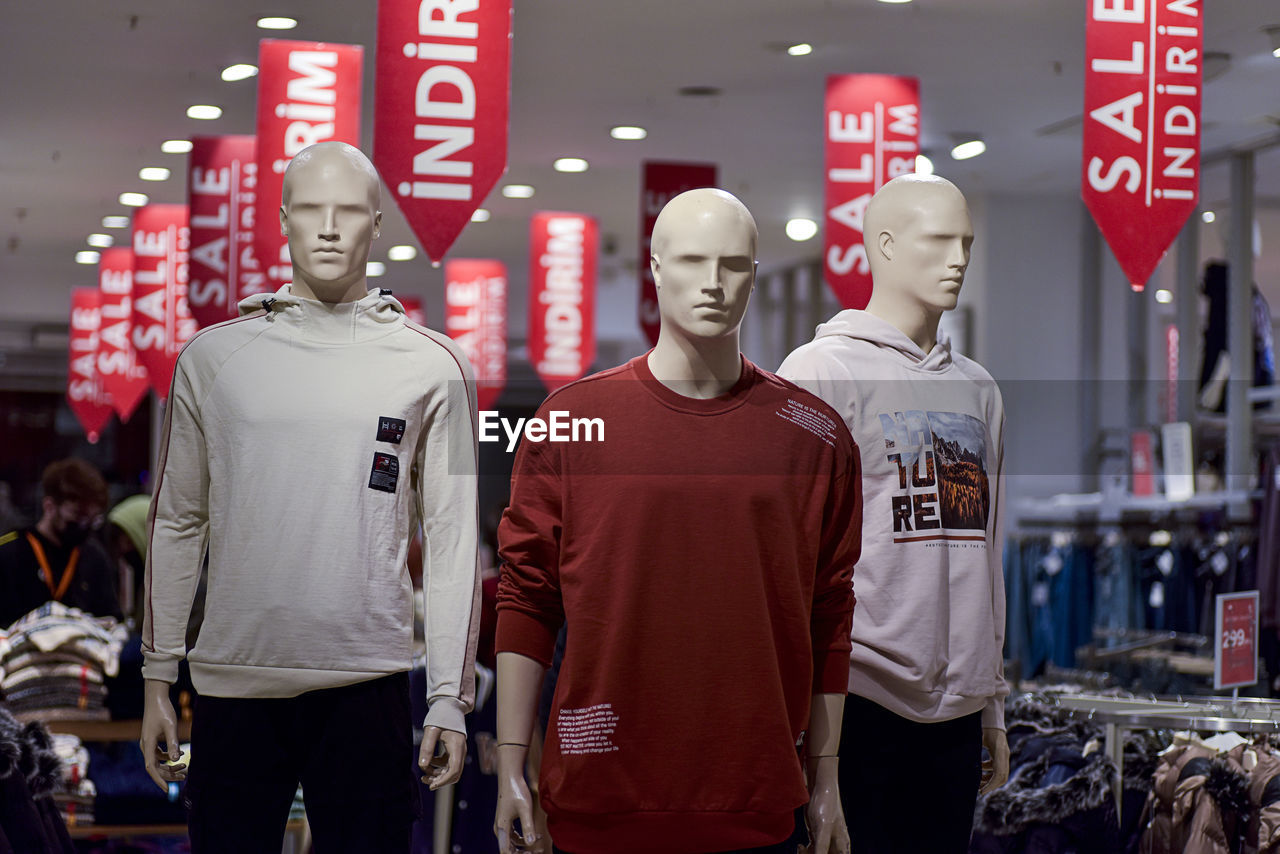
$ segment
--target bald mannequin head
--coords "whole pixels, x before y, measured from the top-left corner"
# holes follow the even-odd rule
[[[367,292],[366,267],[372,241],[380,232],[380,184],[376,170],[364,154],[349,144],[333,141],[309,146],[294,157],[284,174],[280,221],[282,233],[287,236],[293,268],[292,292],[296,295],[328,302],[344,302],[359,299]]]

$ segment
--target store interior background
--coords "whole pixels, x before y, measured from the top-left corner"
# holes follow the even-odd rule
[[[968,195],[977,238],[956,324],[969,352],[1002,383],[1008,402],[1006,469],[1012,498],[1098,489],[1100,473],[1128,471],[1124,454],[1089,464],[1096,440],[1078,414],[1089,398],[1097,402],[1100,426],[1119,436],[1164,420],[1165,329],[1174,319],[1173,305],[1156,303],[1155,291],[1176,287],[1172,252],[1142,296],[1134,297],[1105,247],[1097,311],[1082,298],[1082,249],[1090,223],[1079,199],[1085,5],[1077,0],[926,0],[893,4],[871,0],[538,0],[516,0],[514,21],[509,170],[501,183],[531,183],[533,199],[508,199],[496,188],[484,204],[492,218],[468,226],[450,255],[501,259],[509,273],[509,385],[499,407],[527,415],[544,394],[525,357],[529,216],[538,210],[570,210],[598,216],[602,241],[597,299],[598,370],[646,349],[636,320],[640,167],[645,159],[718,163],[722,186],[743,198],[759,222],[761,278],[742,338],[746,354],[769,370],[839,307],[827,290],[814,303],[809,270],[821,255],[821,237],[794,243],[783,231],[792,216],[822,221],[823,85],[827,74],[869,72],[914,75],[921,80],[923,151]],[[186,157],[159,152],[166,138],[254,132],[256,79],[223,83],[219,72],[234,63],[255,63],[260,37],[358,43],[365,46],[363,149],[372,152],[376,7],[373,0],[85,3],[80,0],[15,0],[5,5],[0,100],[0,478],[20,489],[46,462],[74,451],[129,477],[144,468],[154,410],[144,406],[125,431],[114,427],[97,447],[87,446],[61,398],[65,385],[69,289],[96,285],[96,269],[73,260],[106,215],[129,213],[116,200],[121,191],[146,191],[154,202],[185,202]],[[1200,226],[1200,259],[1225,258],[1230,195],[1226,151],[1256,145],[1257,284],[1280,319],[1280,145],[1280,104],[1280,64],[1265,28],[1280,24],[1276,0],[1205,0],[1202,209],[1216,212],[1216,221]],[[430,324],[438,328],[443,313],[442,274],[421,252],[411,261],[387,261],[389,246],[417,243],[384,186],[384,227],[371,259],[386,262],[386,274],[370,283],[424,298]],[[493,445],[485,449],[489,499],[499,500],[509,458]],[[953,136],[980,133],[987,153],[962,163],[949,158]],[[263,14],[295,17],[297,29],[269,33],[254,26]],[[1142,311],[1146,342],[1134,359],[1129,312]],[[191,104],[216,104],[225,112],[216,122],[186,118]],[[566,175],[551,168],[556,157],[586,158],[589,171]],[[608,131],[614,125],[642,126],[644,141],[614,141]],[[142,182],[137,171],[151,165],[173,170],[165,183]],[[1147,418],[1136,424],[1129,401],[1138,387]],[[1130,366],[1145,362],[1145,386],[1133,386]],[[715,87],[718,95],[682,95],[681,87]],[[811,43],[811,54],[791,57],[786,48]],[[1198,376],[1199,362],[1183,366],[1183,377]],[[106,231],[123,243],[127,230]]]

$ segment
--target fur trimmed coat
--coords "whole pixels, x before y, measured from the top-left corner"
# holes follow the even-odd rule
[[[1152,791],[1143,814],[1145,829],[1140,848],[1141,854],[1233,854],[1231,841],[1237,838],[1241,818],[1247,815],[1249,808],[1247,776],[1235,760],[1199,743],[1180,739],[1161,756],[1161,762],[1154,775]]]
[[[61,764],[46,728],[40,722],[21,724],[4,708],[0,705],[0,854],[19,851],[23,854],[74,854],[75,849],[63,821],[51,796],[61,779]]]

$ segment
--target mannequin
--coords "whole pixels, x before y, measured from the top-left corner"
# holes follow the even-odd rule
[[[661,316],[660,338],[651,353],[559,390],[542,405],[605,419],[608,447],[575,442],[551,448],[526,442],[518,451],[510,505],[498,533],[503,571],[499,589],[498,662],[498,805],[495,828],[501,851],[547,851],[547,840],[534,838],[533,809],[524,771],[538,690],[561,621],[567,626],[567,642],[543,756],[541,792],[556,850],[577,854],[624,854],[659,850],[673,854],[732,851],[795,852],[804,835],[795,808],[805,803],[814,852],[848,852],[837,775],[847,637],[853,602],[849,574],[858,551],[859,496],[855,449],[838,415],[815,398],[754,366],[739,353],[739,331],[756,277],[756,225],[744,205],[723,190],[699,189],[676,196],[661,212],[654,227],[651,260]],[[796,423],[801,410],[831,428],[823,438]],[[758,439],[778,454],[761,460]],[[728,649],[716,625],[735,635]],[[804,742],[804,762],[796,756],[797,738]]]
[[[145,704],[141,743],[148,771],[159,786],[186,778],[168,688],[186,651],[182,636],[207,542],[210,584],[203,627],[190,657],[197,702],[192,739],[192,778],[188,783],[193,851],[279,845],[289,802],[301,778],[316,842],[342,850],[408,850],[410,825],[420,808],[412,766],[407,682],[413,629],[408,549],[418,519],[427,535],[424,562],[428,583],[428,714],[417,761],[432,789],[458,780],[465,756],[464,716],[473,702],[479,580],[477,571],[474,384],[467,360],[448,338],[408,322],[390,291],[369,291],[364,269],[381,221],[378,174],[358,148],[331,141],[303,149],[285,171],[280,219],[293,262],[293,284],[241,302],[242,318],[205,329],[180,353],[169,406],[147,558],[143,636]]]
[[[845,741],[867,742],[867,729],[877,729],[886,750],[902,750],[894,741],[936,745],[925,758],[869,760],[870,745],[840,771],[850,831],[862,851],[965,851],[975,796],[1002,785],[1008,774],[1008,750],[1003,721],[1003,698],[1009,692],[1003,678],[1004,595],[1000,551],[1003,407],[996,384],[982,368],[936,339],[940,315],[956,306],[974,237],[965,198],[952,183],[936,176],[906,175],[889,181],[869,203],[864,224],[874,289],[865,311],[844,311],[819,328],[816,338],[787,357],[778,373],[818,395],[842,414],[861,450],[866,508],[862,557],[855,570],[861,600],[854,618],[848,704],[844,712]],[[907,835],[893,795],[920,778],[956,780],[955,792],[941,794],[945,816]],[[979,770],[980,750],[984,745],[991,757]],[[891,776],[909,766],[910,780]],[[954,756],[950,766],[937,757]]]

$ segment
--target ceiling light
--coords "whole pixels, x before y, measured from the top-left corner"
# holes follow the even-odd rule
[[[534,194],[534,189],[531,185],[515,184],[507,184],[502,189],[502,193],[504,197],[518,199],[531,198]]]
[[[180,139],[165,140],[161,146],[162,153],[169,154],[182,154],[189,153],[193,147],[191,140]]]
[[[411,260],[416,257],[417,253],[415,247],[411,245],[397,245],[389,248],[387,254],[388,259],[392,261],[406,261]]]
[[[1263,28],[1263,31],[1269,38],[1273,56],[1280,59],[1280,25],[1271,25]]]
[[[261,29],[278,30],[284,30],[291,29],[297,26],[296,19],[285,17],[264,17],[257,20],[257,27]]]
[[[130,226],[130,218],[122,215],[103,216],[102,223],[103,228],[124,228]]]
[[[556,171],[570,173],[585,172],[588,168],[588,163],[585,159],[579,158],[567,157],[555,160],[553,164]]]
[[[119,203],[126,206],[135,207],[140,207],[146,205],[149,200],[148,196],[142,193],[130,192],[121,193],[118,199]]]
[[[473,213],[471,217],[471,222],[485,222],[489,220],[491,215],[489,211],[482,208],[478,208]]]
[[[139,179],[146,181],[167,181],[171,174],[169,169],[162,167],[143,167],[139,173]]]
[[[787,49],[788,56],[803,56],[812,53],[813,49],[812,45],[805,43],[800,43],[789,46]]]
[[[1201,214],[1202,221],[1207,224],[1212,223],[1216,220],[1216,215],[1214,211],[1206,210]]]
[[[77,252],[75,256],[75,262],[79,264],[89,265],[99,263],[100,257],[100,252],[93,250],[83,250]]]
[[[192,119],[209,120],[214,120],[220,118],[222,114],[221,108],[213,105],[193,105],[187,109],[187,116]]]
[[[386,271],[386,267],[383,262],[375,261],[367,262],[366,271],[366,275],[369,277],[378,277],[384,275]]]
[[[985,152],[986,148],[985,144],[981,139],[970,136],[960,138],[965,140],[955,145],[951,151],[951,157],[956,160],[964,160],[979,156]]]
[[[931,159],[927,156],[923,154],[918,154],[915,160],[915,173],[923,175],[930,175],[934,174],[934,165]]]
[[[892,4],[909,3],[913,0],[880,0],[880,2],[885,3],[894,3]]]
[[[1173,300],[1173,293],[1166,289],[1158,289],[1155,293],[1155,298],[1158,303],[1165,304],[1171,303]]]
[[[647,132],[644,128],[636,126],[617,126],[610,129],[610,133],[611,137],[618,140],[642,140],[646,138]]]
[[[242,63],[232,65],[224,69],[221,73],[221,79],[226,82],[236,82],[256,76],[258,73],[258,69],[255,65]]]
[[[785,232],[790,239],[794,241],[801,242],[806,241],[814,237],[818,231],[818,227],[816,222],[810,219],[804,218],[792,218],[786,223]]]
[[[112,246],[114,242],[114,238],[110,234],[96,233],[88,235],[86,242],[89,246],[99,248],[108,248]]]

